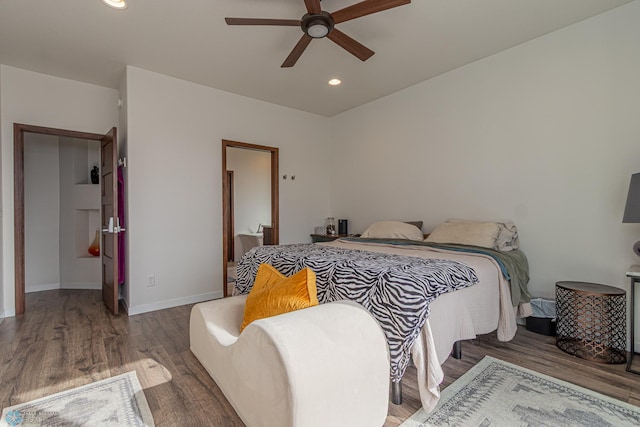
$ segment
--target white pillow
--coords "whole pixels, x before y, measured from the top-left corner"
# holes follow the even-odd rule
[[[365,238],[386,238],[403,239],[421,241],[425,238],[420,229],[413,225],[397,221],[380,221],[372,224],[364,231],[360,237]]]
[[[483,247],[495,249],[497,240],[500,230],[498,224],[489,222],[482,223],[480,222],[445,222],[437,226],[424,241],[436,243],[448,243],[459,244]]]
[[[495,223],[499,226],[500,230],[499,234],[496,240],[496,249],[503,251],[510,251],[519,248],[519,239],[516,225],[511,221],[506,221],[502,222],[498,221]],[[471,223],[484,222],[486,221],[479,221],[460,219],[448,219],[446,222],[450,223],[455,222],[466,222]]]

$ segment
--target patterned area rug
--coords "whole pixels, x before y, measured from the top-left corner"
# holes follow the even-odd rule
[[[33,426],[154,426],[153,419],[143,391],[134,371],[32,401],[6,408],[2,412],[0,427]]]
[[[640,425],[640,408],[569,383],[487,356],[442,392],[440,401],[432,413],[428,415],[421,409],[401,425],[401,427],[451,426],[567,426],[607,426],[616,427]]]

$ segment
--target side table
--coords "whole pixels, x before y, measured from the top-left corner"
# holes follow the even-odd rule
[[[346,235],[328,235],[312,234],[311,233],[312,243],[323,242],[329,242],[337,239],[343,237],[349,237]]]
[[[627,270],[626,276],[630,278],[631,283],[630,294],[630,326],[631,350],[629,358],[627,362],[626,371],[631,372],[636,374],[640,374],[640,371],[632,368],[633,359],[635,355],[640,355],[635,349],[636,338],[635,333],[635,297],[636,287],[640,288],[638,285],[640,282],[640,265],[633,265]]]
[[[586,360],[603,363],[626,363],[626,292],[622,289],[610,286],[583,282],[562,281],[556,283],[557,330],[556,343],[561,350]]]

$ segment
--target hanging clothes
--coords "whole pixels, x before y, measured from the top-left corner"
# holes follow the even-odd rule
[[[123,166],[118,166],[117,172],[118,208],[118,217],[120,222],[120,226],[126,230],[125,213],[125,206],[124,202],[125,198],[125,192]],[[125,267],[126,263],[125,252],[125,237],[122,231],[118,235],[118,284],[124,284],[125,280]]]

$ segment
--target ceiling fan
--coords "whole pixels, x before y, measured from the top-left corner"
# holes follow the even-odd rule
[[[261,25],[284,26],[300,26],[304,34],[280,67],[293,67],[311,41],[313,39],[328,38],[362,61],[365,61],[372,56],[374,52],[334,27],[334,25],[347,21],[410,3],[412,0],[365,0],[332,13],[325,12],[321,9],[320,0],[304,0],[305,5],[308,12],[300,19],[238,18],[225,18],[227,25]]]

